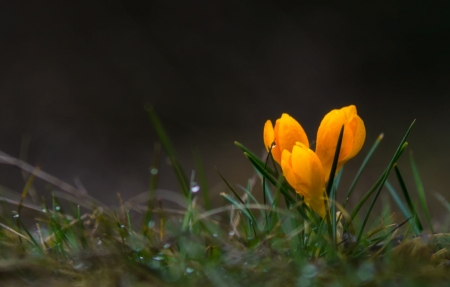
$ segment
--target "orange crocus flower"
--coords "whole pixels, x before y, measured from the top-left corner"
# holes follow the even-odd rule
[[[365,141],[366,133],[364,123],[361,118],[357,115],[357,111],[355,105],[351,105],[343,108],[333,110],[324,117],[318,129],[316,144],[316,153],[323,166],[326,183],[327,182],[330,174],[331,168],[336,150],[337,143],[342,126],[344,126],[344,132],[336,172],[350,159],[354,157],[361,149]]]
[[[264,127],[264,141],[267,152],[271,147],[271,152],[273,157],[275,161],[281,164],[281,157],[283,150],[288,150],[290,153],[296,142],[300,142],[309,147],[309,142],[306,134],[301,125],[293,118],[284,112],[281,117],[282,118],[277,119],[274,128],[271,121],[267,120]]]
[[[287,181],[296,191],[298,193],[304,197],[304,201],[317,213],[322,217],[325,217],[327,208],[326,207],[326,195],[324,189],[325,183],[324,176],[324,172],[321,161],[315,153],[305,145],[302,143],[297,142],[295,146],[292,149],[292,153],[286,149],[282,152],[281,166],[285,177]]]

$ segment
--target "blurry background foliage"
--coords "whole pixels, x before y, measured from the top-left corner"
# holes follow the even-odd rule
[[[254,170],[232,141],[238,140],[254,151],[263,151],[262,129],[267,118],[274,120],[286,111],[300,122],[312,141],[323,116],[332,109],[355,103],[367,129],[367,140],[361,154],[365,154],[380,132],[386,133],[384,139],[355,193],[366,191],[384,169],[412,119],[418,119],[409,139],[408,151],[413,150],[431,206],[432,217],[438,219],[442,207],[432,195],[438,191],[447,198],[450,136],[448,132],[450,99],[450,46],[446,41],[450,32],[450,2],[393,1],[384,3],[305,4],[301,1],[169,1],[160,0],[94,1],[84,0],[69,3],[62,1],[1,1],[0,9],[0,150],[27,161],[68,182],[79,179],[88,191],[106,204],[117,204],[116,191],[128,198],[147,189],[154,143],[157,139],[143,107],[151,102],[170,135],[181,162],[188,173],[195,167],[193,151],[199,151],[214,198],[227,189],[212,167],[216,166],[230,182],[244,184]],[[19,170],[0,164],[0,184],[21,191],[24,184]],[[178,187],[170,167],[163,163],[159,187],[176,191]],[[349,184],[364,156],[358,155],[345,169],[343,184]],[[403,156],[399,164],[409,187],[414,188],[408,156]]]

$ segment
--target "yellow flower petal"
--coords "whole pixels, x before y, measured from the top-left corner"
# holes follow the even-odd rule
[[[289,115],[285,113],[280,118],[276,120],[274,129],[270,120],[265,123],[264,130],[264,142],[267,149],[274,141],[276,146],[273,146],[271,151],[274,159],[281,165],[281,157],[283,150],[291,151],[296,142],[300,142],[304,144],[309,148],[309,142],[305,132],[299,123]]]
[[[352,105],[338,110],[333,110],[325,116],[321,123],[317,134],[316,147],[316,153],[322,163],[326,182],[328,179],[332,164],[340,131],[344,124],[344,133],[336,172],[350,159],[358,153],[364,144],[366,132],[364,124],[361,118],[357,114],[356,106]]]
[[[298,193],[303,196],[306,203],[316,212],[324,218],[326,211],[323,190],[325,183],[322,165],[319,159],[315,153],[302,143],[297,142],[293,148],[291,153],[285,149],[282,154],[281,166],[285,177],[288,182],[296,191]]]
[[[266,149],[268,151],[275,139],[274,135],[274,131],[272,123],[270,120],[267,120],[264,126],[264,131],[263,136]]]
[[[285,112],[279,120],[279,125],[278,132],[274,137],[278,137],[278,141],[280,145],[281,150],[288,149],[286,150],[291,150],[293,146],[294,146],[296,142],[300,142],[309,147],[309,142],[307,136],[305,132],[301,126],[295,119],[288,115]]]

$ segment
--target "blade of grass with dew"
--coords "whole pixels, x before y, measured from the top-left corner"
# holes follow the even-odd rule
[[[194,210],[193,205],[194,193],[193,188],[198,188],[197,183],[193,180],[195,180],[195,170],[192,170],[189,186],[191,191],[189,194],[187,201],[188,201],[188,207],[185,215],[183,221],[182,228],[182,232],[186,232],[189,228],[191,220],[193,216]]]
[[[200,155],[198,151],[195,151],[194,154],[195,163],[199,176],[200,188],[203,198],[203,199],[205,210],[210,210],[211,206],[208,189],[207,182],[204,169],[203,164],[201,160]]]
[[[423,227],[418,216],[416,209],[413,203],[408,191],[405,183],[399,169],[397,165],[395,164],[394,166],[394,170],[398,180],[408,206],[411,213],[415,218],[415,219],[414,223],[418,232],[417,236],[419,234],[423,231]]]
[[[386,170],[382,178],[382,180],[378,189],[374,196],[374,197],[365,216],[361,227],[357,237],[357,242],[361,241],[360,240],[366,224],[367,224],[368,219],[378,197],[391,170],[396,162],[403,152],[404,150],[407,146],[406,140],[415,122],[415,119],[411,124],[403,138]]]
[[[427,206],[426,197],[424,189],[420,175],[416,164],[413,155],[412,151],[410,154],[410,160],[413,173],[417,188],[417,190],[422,208],[423,211],[429,225],[431,232],[434,233],[434,230],[431,221],[428,208]]]
[[[156,189],[158,185],[159,176],[159,172],[161,159],[161,143],[154,143],[153,161],[150,170],[149,190],[149,194],[146,213],[145,216],[142,228],[142,232],[145,233],[148,229],[148,224],[151,220],[153,215],[152,212],[155,207],[155,195]]]
[[[369,161],[372,157],[374,153],[381,141],[384,137],[384,133],[381,133],[376,140],[367,154],[362,163],[348,191],[344,201],[343,206],[345,208],[350,196],[354,190],[355,187],[361,176],[367,165]]]
[[[190,196],[189,195],[189,189],[188,180],[185,174],[182,169],[182,168],[175,155],[175,153],[171,143],[159,119],[154,110],[152,106],[147,106],[146,109],[151,121],[158,136],[166,153],[170,160],[174,169],[180,185],[183,192],[186,197]]]

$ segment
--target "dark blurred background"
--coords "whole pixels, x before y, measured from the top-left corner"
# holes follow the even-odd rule
[[[107,204],[117,204],[116,191],[126,199],[147,189],[154,142],[158,140],[143,107],[147,102],[153,105],[173,141],[181,162],[188,173],[195,167],[193,151],[198,150],[214,197],[226,189],[214,170],[215,165],[231,183],[245,184],[254,171],[232,141],[238,140],[256,152],[263,154],[262,129],[267,118],[274,120],[286,111],[300,121],[312,142],[322,117],[333,108],[355,104],[366,125],[367,139],[361,154],[348,164],[343,185],[347,185],[378,134],[385,132],[384,140],[357,190],[359,194],[372,184],[386,165],[413,119],[418,119],[409,139],[410,146],[399,164],[410,188],[415,193],[408,157],[410,150],[414,152],[434,216],[440,217],[442,208],[434,197],[435,191],[450,199],[448,170],[450,138],[449,132],[450,50],[450,3],[445,1],[383,1],[370,4],[352,0],[345,5],[320,3],[308,4],[301,1],[149,1],[138,0],[116,1],[1,1],[0,6],[0,150],[18,158],[22,146],[28,151],[26,161],[70,183],[78,178],[90,193]],[[20,192],[24,185],[19,169],[0,165],[0,184]],[[170,166],[162,164],[160,187],[172,190],[179,189]]]

